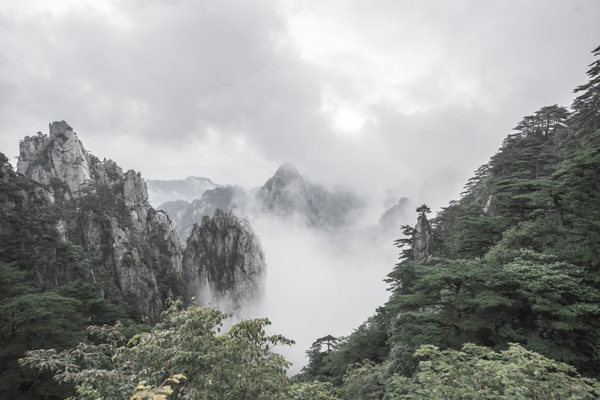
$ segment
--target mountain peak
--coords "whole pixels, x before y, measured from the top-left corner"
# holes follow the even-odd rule
[[[281,216],[289,216],[297,214],[305,218],[309,225],[316,225],[318,221],[318,212],[307,193],[304,181],[297,169],[291,163],[287,162],[279,167],[274,176],[269,179],[256,195],[256,198],[262,205],[265,209]]]
[[[300,175],[298,171],[294,165],[292,163],[288,162],[284,162],[278,169],[275,174],[282,173],[291,173],[296,175]]]
[[[49,129],[50,137],[52,137],[58,135],[64,135],[67,131],[74,132],[72,127],[70,126],[64,120],[62,121],[55,121],[49,124]]]

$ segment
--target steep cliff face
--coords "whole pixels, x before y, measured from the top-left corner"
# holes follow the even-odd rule
[[[166,276],[171,271],[182,275],[182,250],[172,224],[165,213],[152,209],[148,203],[148,192],[142,175],[132,170],[125,172],[112,160],[101,160],[88,153],[74,131],[65,121],[51,123],[49,135],[26,137],[21,143],[17,170],[30,179],[51,186],[49,198],[63,207],[71,229],[67,234],[73,242],[87,249],[89,257],[103,260],[99,263],[112,276],[125,298],[135,298],[135,302],[145,316],[156,319],[161,315],[163,298],[177,293],[182,289],[156,280],[160,276]]]
[[[304,181],[295,167],[289,163],[285,163],[278,169],[273,177],[269,179],[256,195],[256,199],[263,209],[278,216],[285,217],[299,217],[301,220],[309,225],[315,226],[319,224],[319,214],[307,192]]]
[[[413,245],[412,252],[414,260],[421,260],[429,258],[433,253],[433,239],[431,227],[424,213],[419,216],[413,234]]]
[[[212,218],[204,216],[200,225],[194,225],[184,253],[184,276],[190,287],[190,294],[195,294],[201,304],[216,304],[221,308],[234,313],[240,310],[242,306],[258,299],[262,293],[266,271],[265,257],[258,237],[251,228],[248,220],[237,219],[231,212],[227,213],[217,208]]]
[[[67,201],[79,196],[85,182],[91,180],[90,157],[72,129],[65,121],[51,123],[49,135],[43,135],[39,132],[37,136],[27,137],[20,143],[20,153],[17,170],[29,178],[40,183],[52,186],[56,186],[59,182],[64,184],[67,190],[60,190],[61,200]]]
[[[201,222],[204,216],[212,216],[216,209],[228,211],[232,211],[235,216],[243,216],[250,199],[247,193],[243,188],[236,186],[226,186],[204,191],[200,199],[196,199],[189,203],[184,200],[173,201],[162,204],[160,208],[166,211],[171,218],[182,244],[186,242],[191,233],[193,225]]]

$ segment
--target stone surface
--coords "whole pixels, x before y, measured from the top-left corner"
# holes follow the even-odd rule
[[[200,225],[195,225],[188,240],[184,255],[184,275],[190,286],[190,293],[194,293],[201,305],[212,304],[233,313],[239,312],[243,305],[247,305],[260,299],[266,274],[266,268],[265,257],[258,237],[252,229],[247,219],[239,219],[231,213],[216,209],[212,218],[204,216]]]
[[[161,302],[156,293],[158,292],[155,275],[149,267],[141,262],[137,249],[133,247],[127,235],[119,226],[118,222],[112,217],[110,221],[111,226],[112,250],[114,260],[114,264],[119,288],[124,295],[132,294],[135,296],[143,314],[147,316],[157,317],[162,311]]]
[[[167,212],[173,223],[182,244],[185,244],[191,233],[193,225],[201,222],[204,216],[212,216],[217,208],[226,211],[232,211],[235,216],[242,217],[245,213],[246,209],[250,200],[248,193],[242,188],[238,186],[226,186],[204,191],[200,199],[195,199],[190,203],[184,200],[172,201],[163,204],[159,207]]]
[[[307,192],[304,181],[295,167],[290,163],[284,163],[276,172],[274,176],[269,179],[256,195],[256,199],[263,210],[281,217],[294,217],[299,219],[308,225],[315,226],[319,225],[319,214]]]
[[[25,138],[20,144],[20,154],[16,170],[31,179],[47,185],[54,186],[54,180],[58,180],[67,185],[68,189],[64,194],[64,200],[80,197],[80,192],[85,182],[91,180],[90,167],[90,157],[71,127],[65,121],[51,123],[49,135],[40,135]]]
[[[18,171],[30,179],[50,186],[51,190],[47,196],[50,200],[66,206],[73,200],[82,198],[86,193],[93,197],[102,186],[115,195],[117,203],[124,204],[125,214],[131,217],[129,223],[114,217],[109,210],[87,211],[81,218],[81,227],[76,239],[91,257],[102,259],[103,266],[115,279],[124,297],[133,294],[145,318],[158,319],[162,310],[154,271],[151,265],[144,264],[136,247],[131,242],[133,236],[140,247],[142,242],[146,242],[150,252],[157,259],[163,256],[170,260],[170,265],[178,274],[182,274],[182,249],[172,223],[164,212],[154,210],[148,203],[148,192],[146,184],[140,173],[130,170],[125,172],[112,160],[101,160],[88,152],[71,127],[65,121],[51,123],[49,135],[38,134],[32,137],[26,137],[20,144]],[[61,221],[59,232],[66,240],[65,221]],[[110,215],[110,227],[105,221]],[[102,251],[110,246],[111,252]]]
[[[419,216],[413,235],[413,245],[412,252],[414,260],[420,260],[427,259],[433,255],[433,239],[431,227],[424,213]]]

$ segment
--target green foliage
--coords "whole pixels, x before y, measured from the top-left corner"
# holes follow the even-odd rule
[[[384,393],[384,387],[379,383],[378,371],[379,367],[369,360],[364,360],[363,363],[358,363],[348,366],[347,372],[344,376],[341,392],[344,400],[367,400],[371,399],[376,400],[381,399]]]
[[[80,399],[113,399],[124,398],[124,393],[132,393],[138,388],[142,390],[159,387],[163,381],[174,373],[183,374],[188,380],[181,394],[184,399],[218,399],[229,398],[268,399],[287,398],[291,394],[298,394],[299,398],[329,399],[328,389],[323,385],[290,386],[285,372],[290,364],[280,355],[269,350],[278,345],[290,345],[295,343],[280,335],[267,335],[263,328],[271,323],[265,319],[244,320],[234,325],[224,334],[219,334],[223,321],[229,316],[215,308],[203,308],[191,307],[185,310],[180,309],[183,303],[179,302],[172,305],[163,315],[163,321],[159,323],[148,333],[136,336],[129,342],[130,346],[125,345],[125,337],[120,333],[121,325],[88,328],[90,334],[97,338],[98,343],[82,343],[74,349],[61,352],[53,350],[39,350],[28,352],[26,357],[19,361],[22,365],[42,371],[49,370],[55,373],[55,378],[60,382],[74,382]],[[137,385],[141,380],[145,381],[141,388]]]
[[[334,390],[329,383],[315,382],[307,382],[309,383],[293,384],[289,389],[285,395],[287,397],[280,397],[283,399],[310,400],[337,400],[341,399],[337,396],[338,392],[335,388]]]
[[[332,374],[325,367],[325,358],[333,349],[340,339],[336,338],[331,335],[327,335],[327,336],[317,339],[312,345],[310,349],[305,352],[309,360],[307,364],[300,373],[293,377],[293,380],[299,382],[308,382],[312,381],[321,382],[332,382]]]
[[[167,385],[167,383],[171,383],[178,386],[188,379],[183,374],[176,374],[172,373],[158,388],[154,388],[150,385],[146,385],[146,381],[141,381],[136,388],[135,392],[132,396],[130,400],[144,399],[153,400],[169,400],[175,393],[179,398],[186,387],[182,387],[176,392],[172,385]]]
[[[573,91],[576,93],[581,93],[574,101],[572,107],[575,111],[573,119],[573,124],[575,129],[583,134],[593,132],[600,128],[600,114],[597,107],[600,103],[600,59],[598,59],[590,65],[587,75],[591,79],[587,83],[578,87]],[[600,46],[591,52],[598,57],[600,56]]]
[[[306,353],[309,360],[306,366],[302,369],[301,373],[295,376],[293,380],[299,382],[310,382],[314,381],[331,383],[336,387],[342,387],[344,377],[350,365],[363,362],[366,358],[378,363],[383,361],[388,351],[386,342],[388,338],[387,327],[382,321],[370,318],[347,337],[336,338],[330,335],[316,340]]]
[[[425,204],[424,204],[420,206],[415,211],[421,215],[423,215],[431,213],[431,209]]]
[[[389,312],[397,315],[393,323],[395,328],[392,340],[407,343],[416,346],[426,343],[455,348],[467,342],[500,348],[504,348],[508,342],[519,342],[531,349],[553,358],[571,363],[586,373],[595,373],[598,354],[600,323],[600,292],[595,281],[590,279],[582,267],[559,261],[556,256],[540,254],[529,250],[522,250],[516,258],[504,264],[496,265],[474,260],[431,259],[429,263],[411,263],[415,277],[411,286],[393,296],[386,306]]]
[[[488,348],[466,343],[461,351],[449,349],[441,352],[436,346],[424,345],[414,355],[427,360],[421,361],[417,376],[418,382],[414,384],[405,378],[397,378],[396,385],[402,387],[406,394],[395,397],[397,399],[429,399],[433,398],[448,399],[594,399],[600,395],[600,383],[596,380],[579,376],[572,366],[549,359],[515,344],[511,344],[508,350],[497,353]]]
[[[548,357],[570,363],[589,376],[599,376],[600,339],[599,306],[600,214],[600,132],[595,132],[598,126],[585,122],[598,117],[598,109],[591,106],[598,93],[597,84],[588,84],[577,89],[585,93],[573,104],[574,114],[557,105],[544,107],[522,120],[505,140],[499,152],[470,179],[460,200],[453,202],[432,220],[436,257],[426,262],[415,262],[405,255],[387,278],[392,294],[389,301],[377,312],[391,317],[389,326],[393,345],[388,361],[390,369],[410,376],[415,365],[406,360],[413,349],[425,343],[439,346],[457,348],[468,342],[503,349],[511,342],[517,342]],[[597,61],[589,73],[593,82],[597,82],[599,65]],[[411,245],[409,237],[396,242],[405,246]]]
[[[402,225],[400,228],[404,237],[401,238],[394,241],[395,246],[403,250],[400,255],[400,260],[411,259],[412,257],[412,248],[413,244],[414,228],[409,225]]]
[[[70,209],[75,212],[79,219],[85,218],[90,212],[97,218],[108,224],[111,217],[115,218],[119,225],[123,229],[129,229],[133,228],[130,212],[122,197],[122,184],[107,185],[105,184],[97,184],[88,181],[78,194],[80,196],[73,200],[69,206]]]

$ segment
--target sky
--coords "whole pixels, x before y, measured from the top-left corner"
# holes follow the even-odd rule
[[[548,104],[570,105],[575,87],[586,82],[587,66],[594,60],[590,52],[600,44],[600,2],[593,0],[482,1],[334,0],[119,0],[3,0],[0,7],[0,150],[12,158],[18,155],[18,141],[27,135],[48,131],[48,122],[67,120],[91,153],[114,160],[125,169],[139,170],[146,179],[182,179],[188,176],[205,176],[220,184],[236,184],[249,188],[261,186],[284,161],[292,162],[310,181],[346,185],[376,197],[388,191],[420,201],[424,182],[445,188],[438,193],[442,203],[457,197],[468,176],[491,157],[521,118]]]

